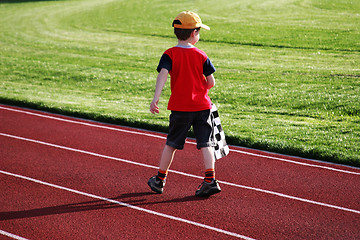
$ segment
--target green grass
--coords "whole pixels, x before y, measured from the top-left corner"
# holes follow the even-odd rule
[[[117,1],[113,0],[61,1],[0,1],[0,102],[25,106],[115,123],[166,131],[169,113],[165,108],[170,93],[168,83],[160,101],[161,113],[155,116],[149,113],[149,104],[152,99],[157,73],[155,69],[163,51],[177,43],[170,24],[179,11],[187,9],[198,12],[204,23],[211,27],[211,31],[201,31],[201,41],[196,45],[207,53],[217,69],[215,76],[218,84],[211,90],[210,97],[218,106],[228,141],[234,144],[340,163],[360,166],[360,1],[341,0],[267,0],[239,1],[225,0],[220,2],[211,0],[187,1]]]

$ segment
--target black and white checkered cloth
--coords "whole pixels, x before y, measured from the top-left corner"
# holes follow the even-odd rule
[[[221,124],[217,108],[215,104],[212,104],[211,114],[211,118],[213,127],[213,140],[215,144],[214,149],[215,160],[217,160],[228,155],[229,153],[229,148],[227,144],[225,139],[225,135],[223,130]]]

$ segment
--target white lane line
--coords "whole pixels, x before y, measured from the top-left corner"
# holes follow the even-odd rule
[[[242,239],[251,240],[254,239],[240,234],[228,231],[218,228],[207,225],[182,218],[162,213],[147,209],[139,207],[129,204],[111,199],[84,192],[69,188],[54,184],[53,184],[32,178],[12,173],[0,170],[0,173],[10,176],[22,179],[40,184],[58,189],[63,190],[77,194],[96,199],[120,205],[120,206],[127,207],[132,209],[150,214],[157,216],[162,217],[184,223],[207,229],[213,231],[217,232]]]
[[[229,151],[231,151],[235,152],[252,156],[266,158],[279,161],[290,163],[294,164],[301,165],[309,167],[319,168],[328,170],[333,171],[349,174],[355,175],[359,175],[360,177],[360,172],[356,172],[345,170],[319,165],[312,164],[294,161],[294,160],[285,159],[277,157],[269,156],[262,155],[248,152],[243,151],[239,150],[233,149]],[[329,164],[331,164],[330,162]]]
[[[19,240],[29,240],[25,238],[24,238],[8,232],[1,230],[0,229],[0,234],[5,236],[11,238]]]
[[[166,137],[153,134],[143,133],[144,132],[139,132],[128,130],[117,128],[101,125],[79,121],[78,121],[52,116],[36,113],[16,109],[8,108],[1,106],[0,105],[0,109],[21,113],[34,116],[55,120],[65,122],[82,125],[92,127],[110,130],[128,133],[146,136],[163,139],[166,139]]]
[[[166,139],[166,137],[148,133],[134,131],[117,128],[101,125],[78,121],[51,116],[46,115],[27,111],[23,110],[14,109],[1,106],[0,105],[0,109],[21,113],[39,117],[65,122],[82,125],[92,127],[110,130],[122,132],[139,135],[151,137],[161,139]],[[357,172],[339,169],[336,168],[319,165],[300,162],[283,158],[269,156],[258,154],[248,152],[234,149],[230,148],[230,151],[246,155],[264,158],[295,164],[304,166],[317,168],[349,174],[360,175],[360,172]],[[187,141],[185,142],[191,144],[197,144],[193,142]],[[331,164],[330,162],[326,164]]]
[[[155,169],[159,168],[156,166],[140,163],[124,159],[109,156],[87,151],[68,147],[63,146],[45,142],[32,139],[25,138],[4,133],[0,133],[0,136],[2,136],[16,139],[35,143],[52,147],[66,150],[85,154],[97,157],[113,160],[135,165]],[[268,190],[242,185],[237,184],[224,181],[218,181],[222,184],[240,188],[251,190],[264,193],[273,195],[289,199],[326,207],[344,211],[353,213],[360,214],[360,211],[352,209],[334,205],[315,201],[285,194]],[[199,179],[203,179],[203,177],[174,170],[169,170],[169,171],[177,174]]]

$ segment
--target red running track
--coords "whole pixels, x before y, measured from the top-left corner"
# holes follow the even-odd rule
[[[166,135],[147,131],[105,124],[25,109],[0,104],[0,239],[239,239],[360,239],[360,169],[231,146],[230,155],[216,162],[217,176],[223,191],[209,198],[196,198],[194,194],[203,177],[202,160],[191,139],[182,151],[177,151],[164,193],[160,195],[151,193],[147,185],[147,179],[156,173],[158,161]]]

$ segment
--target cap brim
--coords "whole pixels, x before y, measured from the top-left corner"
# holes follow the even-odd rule
[[[206,30],[210,30],[210,27],[204,24],[202,24],[201,27],[202,28]]]

